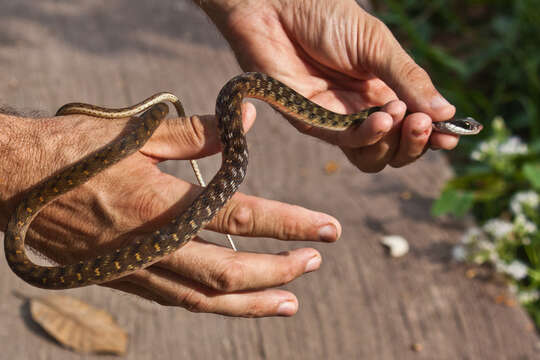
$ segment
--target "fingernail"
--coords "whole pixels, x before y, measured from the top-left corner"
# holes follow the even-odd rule
[[[426,134],[426,130],[422,130],[414,129],[416,130],[412,130],[412,134],[416,137],[418,137],[422,136]]]
[[[450,106],[450,104],[446,99],[439,95],[433,97],[430,104],[431,108],[436,110],[444,107]]]
[[[305,268],[305,273],[310,272],[316,270],[320,267],[321,261],[321,257],[317,255],[316,256],[309,260]]]
[[[277,312],[278,315],[285,316],[290,316],[295,314],[297,307],[295,303],[296,302],[289,301],[285,301],[279,305]]]
[[[335,241],[337,236],[337,232],[336,228],[332,225],[326,225],[322,227],[321,227],[318,232],[320,242],[321,241],[327,242],[331,242]]]

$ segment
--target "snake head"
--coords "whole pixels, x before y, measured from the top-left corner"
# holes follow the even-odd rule
[[[483,129],[483,125],[477,121],[470,117],[464,118],[455,118],[447,121],[437,122],[433,122],[433,127],[436,131],[444,133],[454,134],[461,135],[474,135],[479,133]]]

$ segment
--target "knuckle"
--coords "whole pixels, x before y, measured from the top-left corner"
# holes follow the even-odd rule
[[[179,142],[198,148],[202,148],[205,142],[205,129],[203,124],[201,120],[198,116],[190,116],[176,121],[172,120],[167,122],[168,126],[168,131],[174,142]]]
[[[175,294],[173,302],[176,306],[182,307],[191,312],[208,312],[209,308],[208,303],[205,296],[198,292],[193,289],[187,289],[179,293]]]
[[[401,68],[400,73],[401,76],[411,82],[423,81],[427,78],[429,78],[427,72],[410,59],[407,59],[407,61],[404,61]]]
[[[202,148],[205,142],[205,129],[203,124],[201,120],[198,116],[191,116],[186,119],[186,125],[188,138],[187,141],[192,145],[198,148]]]
[[[248,234],[252,233],[255,228],[255,217],[251,208],[243,203],[239,202],[235,202],[228,206],[222,217],[221,226],[221,230],[234,234]]]
[[[160,210],[163,206],[163,201],[159,195],[155,191],[151,190],[147,190],[140,194],[136,199],[133,205],[137,219],[142,222],[146,222],[150,219],[153,219],[156,215],[160,213]]]
[[[236,291],[242,289],[243,281],[246,277],[245,278],[246,269],[245,264],[240,261],[241,260],[234,258],[234,257],[220,264],[219,270],[215,272],[214,277],[212,281],[212,287],[216,290],[223,292],[231,292]]]
[[[299,235],[304,232],[304,226],[301,222],[294,218],[290,217],[284,217],[278,221],[274,222],[273,225],[278,228],[272,230],[272,235],[277,237],[282,240],[293,240],[298,239]],[[300,212],[301,208],[295,206]]]
[[[279,275],[280,285],[283,285],[288,283],[292,281],[298,276],[297,272],[293,266],[287,266],[282,268]]]

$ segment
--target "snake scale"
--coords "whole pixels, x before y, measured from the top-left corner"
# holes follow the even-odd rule
[[[9,266],[23,280],[35,286],[50,289],[64,289],[102,283],[118,278],[155,263],[188,242],[207,224],[235,193],[245,177],[248,160],[247,142],[243,132],[241,113],[241,102],[246,97],[261,99],[280,111],[313,126],[337,130],[342,130],[362,122],[372,113],[381,109],[376,106],[351,115],[338,114],[322,108],[270,76],[260,73],[246,73],[233,78],[221,89],[216,104],[216,113],[220,137],[223,147],[221,168],[186,211],[142,240],[138,240],[126,246],[91,259],[58,266],[42,266],[32,263],[26,254],[24,245],[26,233],[32,221],[43,207],[65,193],[84,183],[100,172],[140,149],[152,135],[168,113],[168,107],[163,101],[172,102],[179,115],[183,117],[184,111],[180,102],[173,94],[159,93],[134,106],[121,109],[108,109],[86,104],[75,103],[64,105],[56,115],[83,114],[106,118],[118,118],[143,113],[137,120],[137,126],[134,131],[86,157],[30,189],[11,216],[5,235],[5,253]],[[469,118],[451,120],[437,124],[436,130],[453,133],[469,134],[477,133],[482,126]]]

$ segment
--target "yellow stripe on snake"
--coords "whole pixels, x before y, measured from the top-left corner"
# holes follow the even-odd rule
[[[100,172],[140,149],[152,135],[168,113],[168,107],[163,101],[172,102],[180,116],[184,116],[182,105],[174,95],[167,93],[159,93],[136,105],[121,109],[108,109],[86,104],[75,103],[64,105],[56,115],[84,114],[104,118],[128,117],[144,112],[137,120],[137,128],[131,133],[77,162],[53,177],[47,179],[28,191],[10,219],[5,236],[5,253],[9,266],[23,280],[38,287],[50,289],[64,289],[102,283],[121,277],[152,264],[178,249],[189,241],[207,224],[235,193],[245,177],[248,160],[248,152],[241,119],[241,102],[246,97],[261,99],[282,112],[313,126],[337,130],[342,130],[361,123],[372,113],[381,109],[376,107],[349,115],[338,114],[322,108],[275,79],[260,73],[245,73],[230,80],[221,90],[216,102],[216,113],[221,141],[223,145],[222,166],[208,185],[192,203],[186,211],[144,239],[92,259],[59,266],[42,266],[32,263],[25,253],[25,237],[32,220],[46,205],[65,193],[84,183]],[[467,119],[444,122],[449,126],[474,133],[479,126]],[[439,130],[457,134],[457,130],[445,129],[442,123]],[[467,125],[456,124],[456,121],[468,121]]]

